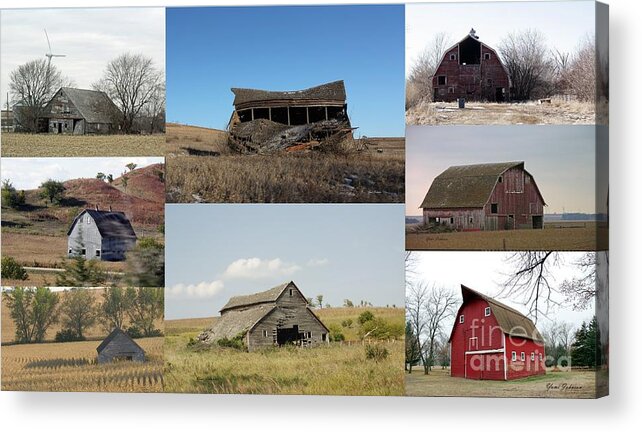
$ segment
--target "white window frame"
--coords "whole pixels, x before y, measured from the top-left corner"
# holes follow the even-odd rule
[[[531,354],[531,359],[529,360],[534,361],[535,361],[535,354],[533,351]]]
[[[521,352],[520,357],[520,361],[525,361],[525,352]]]
[[[484,311],[484,316],[487,317],[491,315],[491,309],[490,307],[486,307]]]
[[[459,323],[462,324],[464,323],[464,314],[461,314],[459,317]]]
[[[539,361],[541,362],[543,358],[543,357],[542,353],[539,353]]]
[[[491,56],[491,54],[489,53],[484,53],[484,60],[490,60]]]
[[[268,330],[264,329],[263,331],[263,335],[266,339],[268,336]]]
[[[512,351],[511,359],[513,362],[517,360],[517,355],[516,351]]]
[[[456,54],[457,53],[450,53],[449,58],[452,61],[457,59]]]

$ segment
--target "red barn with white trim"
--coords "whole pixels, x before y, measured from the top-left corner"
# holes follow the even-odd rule
[[[532,321],[521,313],[483,294],[461,285],[463,303],[458,311],[450,337],[451,376],[484,380],[508,380],[546,374],[544,340]]]

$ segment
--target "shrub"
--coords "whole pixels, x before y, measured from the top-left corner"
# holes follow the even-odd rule
[[[238,335],[232,338],[227,338],[227,337],[217,340],[217,344],[222,347],[232,348],[240,350],[244,350],[245,348],[243,341],[243,337],[240,335]]]
[[[81,341],[85,340],[85,336],[80,336],[72,329],[67,328],[57,332],[55,336],[55,342],[64,342]]]
[[[384,360],[388,357],[389,353],[385,347],[377,345],[366,345],[365,348],[366,359],[373,360],[376,362]]]
[[[353,323],[353,320],[351,319],[347,319],[343,321],[342,320],[341,326],[347,328],[351,328]]]
[[[403,333],[404,335],[405,328],[401,325],[395,325],[388,323],[384,318],[374,318],[365,322],[361,327],[359,331],[361,338],[365,338],[365,337],[382,340],[387,339],[399,339]]]
[[[142,338],[143,336],[143,330],[136,326],[131,326],[126,329],[126,333],[132,338]]]
[[[7,256],[3,256],[1,260],[1,274],[2,278],[20,280],[24,280],[28,279],[28,275],[26,271],[13,257]]]
[[[332,325],[328,327],[330,331],[329,336],[329,340],[332,342],[340,342],[345,340],[345,337],[342,332],[340,328],[339,329],[336,325]]]
[[[359,315],[358,320],[359,324],[363,325],[365,323],[374,319],[374,317],[373,313],[367,310],[365,311]]]

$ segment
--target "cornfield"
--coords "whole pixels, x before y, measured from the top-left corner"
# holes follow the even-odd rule
[[[96,348],[101,341],[91,341],[60,343],[51,343],[2,346],[2,391],[69,391],[98,392],[163,392],[163,337],[139,339],[136,341],[146,352],[147,361],[143,363],[131,362],[119,362],[108,364],[96,364]]]

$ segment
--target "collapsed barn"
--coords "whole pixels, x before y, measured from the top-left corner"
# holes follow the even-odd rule
[[[347,114],[346,92],[343,81],[337,81],[302,90],[296,91],[269,91],[254,89],[232,88],[235,98],[233,103],[235,108],[228,126],[230,134],[230,147],[241,153],[267,153],[284,150],[289,151],[315,149],[324,149],[354,146],[351,124]]]
[[[433,101],[451,102],[461,98],[468,100],[499,102],[509,101],[511,82],[508,70],[503,63],[494,49],[480,41],[473,28],[470,33],[457,43],[446,50],[432,78]]]
[[[543,229],[543,208],[546,204],[532,175],[524,169],[524,161],[516,162],[491,163],[450,167],[434,179],[420,207],[423,211],[424,224],[433,227],[444,227],[458,231],[531,229]]]
[[[221,316],[217,317],[212,327],[200,334],[198,339],[205,343],[215,343],[221,340],[241,339],[248,351],[253,351],[257,349],[276,346],[291,345],[306,347],[329,342],[329,330],[319,319],[310,308],[305,297],[295,284],[291,281],[262,292],[248,295],[232,297],[220,311]]]

